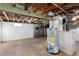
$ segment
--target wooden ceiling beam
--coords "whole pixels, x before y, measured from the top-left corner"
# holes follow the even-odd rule
[[[66,8],[70,8],[72,5],[68,3],[64,3],[59,7],[62,7],[65,11]],[[55,8],[51,10],[52,12],[57,13],[55,12],[60,12],[61,10],[59,8]],[[58,4],[57,3],[57,5],[58,5]]]
[[[16,3],[11,3],[13,7],[16,7]]]
[[[22,19],[23,17],[21,16],[18,20],[18,24]]]
[[[67,11],[69,11],[73,9],[79,8],[79,5],[75,6],[72,6],[63,8]],[[64,11],[58,11],[60,12],[56,12],[58,13],[62,13]]]
[[[25,9],[25,10],[29,10],[28,9],[30,5],[30,3],[24,3]]]
[[[62,11],[69,15],[71,15],[61,7],[54,3],[52,4],[54,5],[60,9]]]
[[[75,7],[79,6],[79,4],[71,4],[67,3],[69,4],[63,4],[63,6],[60,6],[65,10],[69,10],[74,8]],[[51,10],[55,13],[59,13],[64,12],[58,9],[60,8],[56,8],[56,9]]]
[[[0,21],[3,22],[2,16],[1,18],[0,16]]]
[[[13,22],[15,21],[15,17],[14,16],[15,16],[13,12]]]
[[[77,9],[79,6],[77,7],[72,7],[66,10],[67,11],[72,15],[75,15],[75,13],[74,13],[70,10]],[[62,11],[58,13],[60,14],[64,13],[62,12]]]
[[[8,21],[9,21],[9,18],[5,11],[2,11],[3,14]]]
[[[61,11],[58,7],[54,6],[57,7],[50,10],[55,13],[59,11]],[[69,5],[67,4],[69,3],[64,3],[59,6],[63,8],[63,6]],[[59,5],[58,2],[57,5]],[[52,4],[52,6],[53,6],[53,5]]]
[[[49,11],[55,12],[55,13],[61,10],[59,8],[53,5],[52,5],[52,3],[51,4],[48,4],[48,6],[47,9],[43,11],[43,13],[47,14]],[[69,3],[61,3],[61,4],[59,3],[59,4],[57,3],[56,4],[59,5],[60,7],[68,5]],[[59,4],[60,4],[60,5]]]

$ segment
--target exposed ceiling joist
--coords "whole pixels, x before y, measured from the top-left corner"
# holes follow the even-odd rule
[[[64,8],[65,11],[70,11],[70,10],[79,8],[79,4],[67,4],[61,7]],[[63,13],[63,11],[59,11],[56,13],[60,13],[58,14]]]
[[[31,12],[23,10],[18,8],[5,5],[1,4],[0,5],[0,10],[5,11],[6,11],[18,14],[29,16],[38,18],[47,19],[49,18],[44,15],[38,14]]]
[[[14,12],[13,14],[13,21],[15,21]]]
[[[69,13],[64,10],[64,9],[57,5],[58,4],[53,3],[53,5],[54,5],[60,9],[67,14],[70,15]]]
[[[22,19],[22,16],[21,16],[18,21],[19,23]]]
[[[8,21],[9,21],[9,18],[5,11],[2,11],[2,12]]]
[[[2,17],[0,17],[0,21],[3,21]]]

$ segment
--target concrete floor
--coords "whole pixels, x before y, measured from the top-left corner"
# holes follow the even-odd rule
[[[43,37],[41,38],[28,39],[18,40],[6,42],[0,44],[0,56],[53,56],[53,54],[48,53],[46,49],[47,49],[46,46],[46,38]],[[57,55],[55,56],[66,56],[68,55],[62,52],[61,52]]]

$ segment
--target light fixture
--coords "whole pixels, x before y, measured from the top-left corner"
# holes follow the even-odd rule
[[[76,19],[76,17],[74,17],[73,16],[72,21],[75,21]]]
[[[24,24],[18,23],[14,23],[14,26],[22,26]]]

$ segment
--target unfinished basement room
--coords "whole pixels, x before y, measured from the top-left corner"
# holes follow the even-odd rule
[[[79,56],[79,3],[0,3],[0,56]]]

